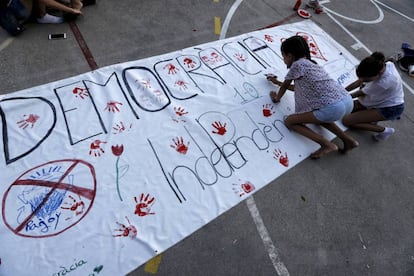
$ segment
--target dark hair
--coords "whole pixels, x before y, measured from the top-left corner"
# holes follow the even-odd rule
[[[368,78],[376,76],[380,73],[384,66],[385,61],[385,57],[383,53],[381,52],[375,52],[370,55],[370,56],[363,59],[358,66],[356,70],[356,75],[357,73],[358,78]]]
[[[311,58],[311,56],[309,46],[307,42],[302,36],[296,35],[291,37],[290,37],[283,41],[281,45],[281,52],[285,54],[292,54],[294,58],[295,61],[301,58],[305,58],[315,63]]]

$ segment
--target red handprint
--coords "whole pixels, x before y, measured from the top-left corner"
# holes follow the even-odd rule
[[[145,195],[142,193],[141,193],[139,201],[138,201],[137,197],[134,197],[135,202],[137,203],[134,214],[141,216],[152,215],[156,213],[151,212],[152,205],[154,204],[155,199],[154,197],[150,197],[150,194]]]
[[[184,143],[183,138],[184,137],[177,137],[175,140],[173,137],[172,142],[173,140],[174,144],[169,145],[176,150],[178,152],[182,154],[186,154],[188,150],[189,141],[186,146]]]
[[[184,108],[180,107],[174,107],[174,109],[175,113],[179,116],[183,116],[184,115],[189,113],[185,111]]]
[[[185,66],[186,64],[188,68],[194,68],[196,66],[194,61],[192,59],[188,58],[184,58],[183,63],[184,61]]]
[[[89,96],[89,94],[86,88],[76,87],[72,90],[72,93],[76,96],[74,97],[78,97],[78,95],[81,99],[85,99],[84,98]]]
[[[68,195],[69,199],[71,199],[72,202],[64,202],[62,203],[66,206],[61,206],[61,209],[73,211],[75,214],[76,217],[84,212],[85,204],[84,204],[79,195],[79,201],[78,201],[73,197],[70,194],[69,196]],[[67,219],[69,219],[68,217]]]
[[[121,122],[115,124],[115,125],[112,129],[114,130],[113,134],[118,134],[127,130],[127,129],[122,121],[119,121]],[[132,123],[130,124],[129,125],[129,129],[133,128],[132,127]]]
[[[273,113],[273,105],[269,104],[265,104],[264,106],[263,104],[263,110],[262,110],[264,118],[265,117],[270,117]]]
[[[214,61],[214,62],[218,62],[222,61],[222,57],[217,53],[215,52],[213,52],[210,54]]]
[[[217,131],[213,130],[212,133],[220,135],[224,135],[225,134],[227,130],[226,129],[226,124],[225,122],[223,126],[222,123],[217,121],[215,121],[212,125],[216,130]]]
[[[179,70],[179,69],[175,67],[176,66],[171,63],[168,64],[163,67],[163,69],[168,69],[168,74],[176,74]]]
[[[103,143],[107,143],[99,140],[95,140],[95,141],[91,143],[90,148],[89,155],[92,155],[92,153],[95,157],[100,156],[105,152],[101,147],[100,145]]]
[[[279,161],[279,163],[286,167],[290,166],[289,165],[289,162],[288,157],[286,151],[284,156],[282,153],[280,149],[274,149],[274,156],[273,158]]]
[[[39,116],[34,114],[29,114],[31,115],[23,115],[23,120],[17,122],[17,124],[20,126],[18,127],[24,129],[26,128],[30,125],[31,129],[40,117]]]
[[[129,225],[127,226],[121,223],[117,222],[116,223],[122,228],[116,229],[113,231],[122,232],[118,234],[114,234],[113,237],[126,237],[131,236],[129,237],[134,238],[136,237],[138,232],[135,226],[131,224],[127,216],[125,216],[126,220],[127,220]]]
[[[272,36],[270,35],[265,34],[264,37],[265,40],[269,42],[273,42],[274,41]]]
[[[238,53],[234,54],[234,57],[238,59],[237,60],[241,61],[242,62],[246,61],[246,58],[242,55],[244,54]]]
[[[174,85],[179,87],[180,90],[186,90],[188,88],[187,85],[189,83],[187,83],[182,80],[177,80],[179,81],[176,81]]]
[[[150,79],[146,79],[148,80],[141,80],[141,82],[140,82],[143,87],[146,88],[151,88],[151,84]]]
[[[118,105],[124,105],[120,102],[119,102],[112,101],[108,102],[106,107],[105,110],[106,111],[112,112],[116,113],[114,112],[118,112],[121,110],[118,107]]]

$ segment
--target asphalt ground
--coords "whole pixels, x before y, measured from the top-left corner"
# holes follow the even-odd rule
[[[319,160],[305,160],[244,201],[146,264],[133,271],[128,275],[366,275],[414,275],[414,171],[414,91],[414,79],[401,72],[405,85],[406,110],[401,120],[382,124],[396,128],[396,132],[389,140],[379,143],[372,140],[371,133],[354,131],[348,132],[360,142],[360,147],[345,156],[331,154]],[[77,75],[105,66],[154,56],[271,26],[296,22],[302,19],[293,13],[294,1],[273,0],[227,1],[223,0],[193,1],[122,0],[118,1],[97,0],[97,4],[83,8],[83,14],[75,23],[54,25],[27,24],[25,32],[17,38],[11,38],[0,29],[0,95],[13,92]],[[398,52],[403,42],[414,45],[414,2],[410,0],[390,1],[349,0],[345,1],[320,1],[327,10],[324,14],[313,14],[311,19],[360,60],[372,52],[380,49],[388,56]],[[47,34],[67,32],[67,39],[50,41]]]

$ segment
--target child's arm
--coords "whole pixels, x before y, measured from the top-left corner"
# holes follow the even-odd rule
[[[351,93],[351,97],[354,98],[361,97],[365,96],[365,93],[362,92],[364,91],[360,89],[355,92]]]
[[[282,86],[284,82],[279,81],[275,75],[271,74],[267,74],[267,76],[266,74],[267,80],[271,81],[272,83],[278,85],[278,86]],[[289,81],[289,84],[286,89],[293,91],[294,91],[294,85],[291,84],[291,81]]]
[[[351,91],[357,88],[360,88],[362,86],[363,82],[363,81],[359,79],[350,84],[346,87],[344,88],[348,91]]]
[[[291,80],[286,80],[283,82],[278,81],[278,85],[280,85],[280,87],[278,92],[277,95],[275,91],[271,92],[271,98],[274,103],[278,103],[288,89],[291,90],[290,88],[293,88],[294,86],[295,85],[291,85]]]

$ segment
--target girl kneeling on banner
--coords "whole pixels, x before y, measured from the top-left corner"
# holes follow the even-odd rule
[[[274,75],[268,75],[266,79],[280,86],[279,92],[271,91],[270,96],[274,103],[278,103],[285,93],[287,89],[294,91],[295,105],[295,113],[290,115],[285,118],[285,123],[288,128],[295,131],[321,145],[321,147],[309,156],[313,159],[317,159],[328,153],[338,150],[338,146],[310,128],[305,125],[309,123],[322,126],[335,134],[343,141],[343,147],[340,152],[345,153],[359,145],[358,142],[344,132],[336,125],[335,121],[340,120],[352,111],[353,105],[352,99],[348,92],[339,83],[332,79],[324,69],[311,59],[309,47],[305,39],[300,36],[293,36],[282,42],[281,51],[285,63],[289,70],[283,82],[279,81]]]

